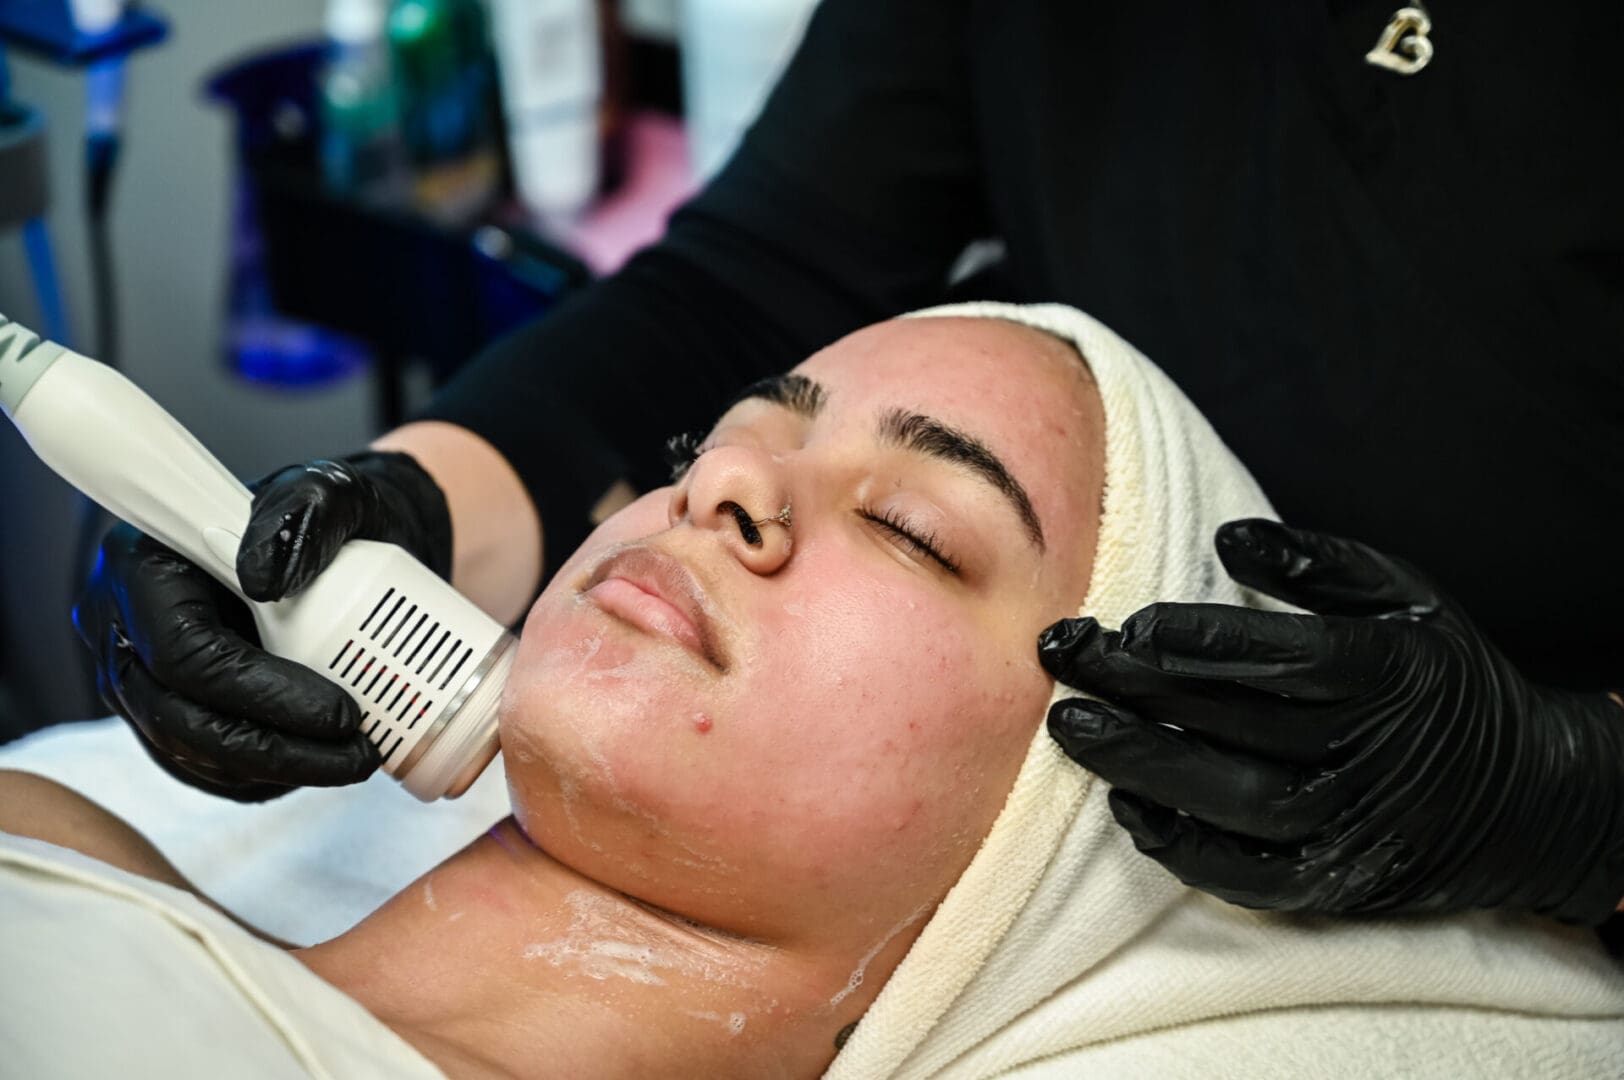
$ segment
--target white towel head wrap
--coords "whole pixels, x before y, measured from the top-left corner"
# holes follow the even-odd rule
[[[1107,785],[1068,760],[1035,716],[1033,741],[1003,810],[973,861],[935,913],[826,1074],[834,1080],[989,1076],[1020,1068],[1022,1075],[1171,1075],[1169,1061],[1187,1061],[1190,1076],[1246,1075],[1233,1046],[1270,1041],[1238,1030],[1203,1052],[1199,1037],[1165,1061],[1135,1035],[1214,1029],[1213,1020],[1236,1020],[1302,1007],[1432,1002],[1561,1015],[1624,1015],[1624,982],[1597,949],[1569,931],[1514,924],[1494,941],[1494,969],[1515,972],[1499,979],[1486,973],[1483,938],[1497,936],[1488,914],[1471,920],[1319,924],[1245,911],[1195,893],[1137,851],[1107,810]],[[1152,601],[1190,601],[1279,606],[1233,583],[1216,557],[1213,532],[1225,520],[1275,515],[1257,485],[1190,401],[1150,361],[1099,322],[1067,306],[975,303],[929,309],[913,315],[1001,318],[1043,330],[1075,345],[1099,385],[1106,425],[1105,494],[1089,593],[1079,612],[1112,628]],[[1380,1075],[1380,1054],[1348,1065],[1347,1075]],[[1383,1045],[1398,1045],[1386,1010]],[[1430,1040],[1433,1009],[1419,1029]],[[1056,698],[1076,693],[1057,685]]]

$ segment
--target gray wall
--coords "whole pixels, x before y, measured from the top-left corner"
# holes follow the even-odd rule
[[[135,55],[128,69],[125,151],[114,189],[113,234],[124,369],[239,475],[254,477],[290,460],[352,449],[371,436],[371,391],[363,378],[300,394],[277,393],[242,382],[223,368],[219,349],[230,203],[231,135],[226,115],[203,102],[199,87],[209,72],[247,53],[319,33],[323,0],[148,0],[172,21],[169,41]],[[70,565],[76,496],[34,460],[12,427],[0,423],[0,682],[11,696],[0,700],[0,731],[99,714],[103,711],[80,677],[80,646],[70,626]],[[82,213],[82,82],[79,75],[26,58],[9,50],[15,97],[44,111],[49,127],[53,203],[49,220],[74,339],[79,349],[90,352],[93,322]],[[18,231],[0,232],[0,312],[38,327],[38,309]]]

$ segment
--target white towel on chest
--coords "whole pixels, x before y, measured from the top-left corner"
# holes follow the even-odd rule
[[[1247,911],[1195,893],[1139,853],[1108,813],[1105,784],[1068,761],[1035,719],[1036,735],[1007,803],[976,857],[886,985],[826,1075],[832,1080],[1012,1075],[1070,1077],[1315,1075],[1345,1077],[1500,1075],[1624,1076],[1624,976],[1587,931],[1494,914],[1420,920],[1316,921]],[[1099,384],[1106,421],[1106,493],[1090,593],[1080,612],[1113,627],[1151,601],[1198,601],[1269,605],[1227,578],[1212,546],[1214,529],[1228,519],[1275,515],[1254,482],[1190,402],[1160,370],[1101,324],[1065,306],[981,304],[932,309],[918,315],[1004,318],[1048,331],[1077,345]]]
[[[234,1077],[321,1080],[434,1080],[441,1071],[354,1000],[314,974],[293,956],[253,936],[190,894],[52,844],[0,833],[0,1076],[43,1080],[118,1077],[122,1080]]]

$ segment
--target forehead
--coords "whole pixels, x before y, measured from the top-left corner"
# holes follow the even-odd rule
[[[927,396],[956,404],[966,392],[979,397],[993,391],[998,399],[1030,398],[1060,388],[1076,395],[1089,380],[1087,369],[1074,349],[1048,334],[1004,320],[980,318],[933,318],[895,319],[859,330],[807,359],[796,370],[855,396],[911,394],[923,401]],[[980,409],[994,415],[996,402],[983,402]]]

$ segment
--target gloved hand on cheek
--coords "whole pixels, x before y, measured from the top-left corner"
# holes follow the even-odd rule
[[[1324,912],[1439,912],[1488,907],[1530,910],[1573,922],[1601,923],[1624,898],[1624,707],[1606,694],[1569,692],[1528,682],[1425,577],[1407,564],[1350,541],[1258,520],[1228,523],[1217,532],[1218,553],[1234,580],[1314,614],[1283,614],[1217,605],[1156,604],[1131,615],[1119,632],[1103,630],[1090,619],[1064,620],[1040,639],[1041,660],[1054,678],[1106,700],[1066,699],[1052,706],[1048,726],[1070,756],[1112,783],[1111,809],[1141,849],[1188,884],[1245,907]]]

